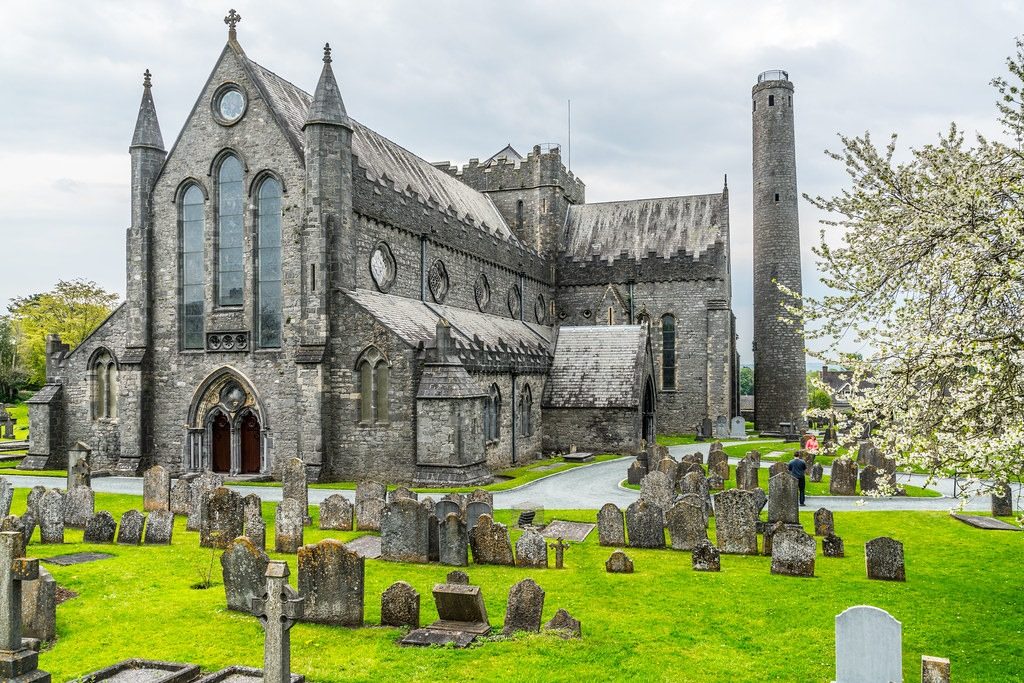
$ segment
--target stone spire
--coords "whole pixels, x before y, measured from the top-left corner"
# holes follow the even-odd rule
[[[162,151],[165,151],[159,124],[151,91],[151,72],[147,69],[144,74],[144,90],[132,141],[131,148],[140,147],[147,147]]]
[[[324,64],[320,78],[316,88],[311,106],[303,128],[312,124],[321,124],[341,126],[351,129],[351,125],[348,118],[338,85],[331,66],[331,47],[325,43],[323,60]]]

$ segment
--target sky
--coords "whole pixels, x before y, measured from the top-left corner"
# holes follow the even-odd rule
[[[588,202],[718,192],[728,173],[734,297],[742,362],[752,363],[751,88],[761,70],[786,68],[793,83],[799,190],[812,196],[837,195],[847,184],[845,170],[823,152],[840,149],[837,134],[900,135],[901,146],[927,144],[955,120],[966,130],[998,135],[991,77],[1003,74],[1024,14],[1024,2],[798,2],[538,2],[378,0],[371,2],[143,2],[0,2],[0,270],[0,308],[11,298],[49,289],[60,279],[86,278],[123,295],[125,290],[125,232],[130,222],[129,145],[138,109],[143,70],[152,70],[155,101],[166,145],[172,145],[227,38],[223,18],[231,4],[243,16],[237,35],[248,56],[312,93],[320,72],[323,42],[333,46],[333,63],[349,115],[430,161],[486,158],[510,142],[524,153],[537,143],[561,143],[574,173],[584,180]],[[820,213],[802,200],[800,218],[804,293],[823,292],[812,247],[820,241]],[[567,106],[571,99],[571,147],[567,144]]]

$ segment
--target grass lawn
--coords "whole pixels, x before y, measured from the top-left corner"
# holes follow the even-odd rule
[[[14,432],[14,440],[23,440],[28,439],[29,424],[28,417],[28,404],[21,402],[17,403],[9,404],[5,407],[7,411],[15,421]],[[8,440],[0,438],[0,442]],[[3,429],[0,429],[0,433],[2,433]]]
[[[697,443],[695,434],[690,433],[686,434],[658,434],[656,437],[656,444],[664,446],[672,446]]]
[[[67,474],[66,470],[20,470],[16,469],[22,459],[18,459],[4,460],[0,461],[0,476],[37,476],[66,478]]]
[[[395,580],[409,581],[422,595],[421,622],[428,623],[437,618],[429,590],[450,568],[366,561],[365,622],[371,626],[359,630],[298,623],[292,630],[292,669],[317,682],[366,680],[677,681],[829,681],[834,675],[834,617],[851,605],[870,604],[887,610],[903,623],[904,670],[908,681],[916,677],[922,653],[951,658],[955,681],[1015,681],[1024,666],[1019,601],[1017,558],[1024,554],[1024,534],[981,531],[955,521],[944,513],[837,512],[836,529],[846,542],[846,559],[818,558],[814,580],[771,576],[769,557],[722,556],[722,573],[693,573],[689,553],[669,550],[626,550],[637,566],[633,575],[607,574],[602,566],[611,549],[598,546],[596,532],[566,552],[566,570],[537,570],[471,565],[467,573],[481,587],[492,626],[501,627],[509,586],[531,576],[545,589],[544,621],[561,606],[582,621],[583,640],[567,642],[547,634],[498,638],[467,650],[398,648],[400,629],[379,627],[380,593]],[[31,544],[29,553],[36,558],[88,549],[114,553],[113,559],[69,567],[47,566],[58,582],[80,595],[58,607],[58,642],[40,655],[40,666],[60,682],[130,657],[196,662],[207,672],[233,663],[261,666],[263,634],[255,618],[226,611],[217,552],[198,548],[198,534],[187,532],[179,518],[172,547],[93,546],[72,542],[60,547]],[[905,543],[908,582],[900,584],[866,580],[862,544],[879,535],[892,535]],[[119,516],[126,509],[142,505],[139,497],[96,494],[97,506]],[[190,589],[213,558],[215,584],[209,591]],[[307,543],[330,536],[348,540],[359,533],[306,530]],[[595,511],[564,511],[554,517],[594,522]],[[26,490],[15,491],[14,512],[24,510]],[[810,513],[800,515],[805,528],[813,526]],[[68,531],[68,541],[80,541],[81,531]],[[271,556],[289,561],[296,586],[294,557]],[[498,511],[499,521],[510,523],[511,513]],[[272,519],[272,505],[266,504],[265,518]]]

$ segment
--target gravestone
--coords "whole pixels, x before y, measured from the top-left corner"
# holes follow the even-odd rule
[[[781,473],[788,473],[788,466],[786,462],[773,462],[769,467],[769,479]]]
[[[39,512],[40,542],[44,544],[64,543],[64,509],[65,503],[63,494],[58,489],[48,489],[38,503]]]
[[[7,532],[14,532],[18,533],[22,540],[17,556],[20,557],[25,557],[27,553],[28,540],[25,534],[25,523],[22,518],[14,515],[9,515],[0,520],[0,531]]]
[[[566,610],[560,608],[552,618],[544,624],[543,631],[553,631],[565,638],[581,638],[581,623],[570,615]]]
[[[515,544],[516,565],[520,567],[535,568],[548,568],[547,546],[544,537],[534,529],[526,529]]]
[[[38,578],[22,582],[22,597],[21,602],[23,633],[24,637],[37,639],[45,643],[53,642],[56,638],[57,632],[56,626],[57,584],[48,571],[44,568],[40,567],[38,571]]]
[[[508,531],[505,525],[494,522],[489,514],[484,514],[479,519],[477,526],[469,531],[470,543],[474,562],[478,564],[488,564],[514,566],[514,561],[512,547]]]
[[[137,510],[128,510],[122,515],[118,529],[117,540],[117,544],[128,545],[138,545],[142,542],[143,529],[145,524],[146,516]]]
[[[639,460],[634,460],[630,465],[627,471],[627,483],[631,485],[639,485],[646,474],[647,473],[646,468]]]
[[[757,488],[751,492],[753,496],[758,516],[767,504],[767,494],[762,488]]]
[[[224,487],[218,487],[206,500],[206,511],[200,529],[200,547],[225,549],[229,543],[236,538],[243,535],[244,527],[243,500],[241,496],[236,492]]]
[[[479,586],[452,584],[436,584],[432,591],[439,620],[428,628],[469,633],[479,635],[490,632],[490,625],[485,606]]]
[[[822,552],[825,557],[836,558],[841,558],[845,556],[843,539],[833,534],[829,534],[822,538]]]
[[[1013,516],[1013,501],[1012,490],[1008,483],[1000,482],[991,495],[991,513],[993,517],[1006,516]]]
[[[468,502],[468,498],[466,494],[458,493],[450,493],[443,496],[441,500],[447,500],[456,503],[460,509],[460,513],[465,511],[466,506]]]
[[[89,520],[94,513],[94,491],[87,486],[76,486],[65,495],[65,527],[84,529]]]
[[[616,549],[605,563],[607,573],[634,573],[634,566],[632,561],[622,550]]]
[[[186,529],[190,531],[201,531],[207,512],[207,505],[209,498],[216,489],[223,486],[223,477],[212,472],[205,471],[193,480],[190,485],[191,498]]]
[[[325,499],[319,506],[319,525],[321,530],[338,530],[351,531],[353,527],[353,509],[349,501],[342,494],[333,494]]]
[[[815,462],[810,468],[809,473],[809,481],[815,483],[819,483],[822,481],[823,473],[823,466],[819,463]]]
[[[861,493],[864,494],[878,492],[879,478],[879,473],[874,465],[867,465],[861,469],[859,476]]]
[[[449,511],[445,518],[439,522],[439,560],[441,564],[452,566],[468,566],[468,531],[458,512],[454,511]]]
[[[247,537],[240,537],[231,541],[221,555],[222,577],[228,610],[251,613],[252,599],[262,594],[269,558],[262,548],[256,547]]]
[[[870,464],[872,460],[874,448],[872,441],[868,440],[863,440],[858,443],[858,449],[857,462],[863,465]]]
[[[665,475],[673,488],[677,485],[679,475],[680,463],[669,456],[660,461],[656,469],[659,472]]]
[[[293,499],[299,502],[303,513],[303,524],[308,525],[312,523],[308,510],[309,506],[306,464],[299,458],[293,457],[286,460],[282,473],[282,498],[287,499]]]
[[[564,542],[563,538],[559,537],[555,543],[548,544],[550,548],[555,551],[555,569],[564,569],[564,551],[570,547],[567,543]]]
[[[834,521],[833,512],[823,507],[814,512],[814,518],[815,536],[825,536],[834,534]]]
[[[622,511],[613,503],[606,503],[600,510],[597,517],[599,540],[599,544],[603,546],[625,546],[625,531],[623,515]]]
[[[420,625],[420,595],[411,585],[403,581],[397,581],[382,593],[381,600],[381,626],[407,627],[417,629]]]
[[[90,448],[81,442],[78,442],[68,453],[68,459],[67,480],[66,489],[70,490],[78,486],[91,486]]]
[[[170,473],[162,465],[154,465],[145,472],[143,478],[143,511],[170,510],[171,486]]]
[[[439,536],[440,532],[440,523],[437,517],[431,512],[431,508],[421,501],[420,505],[428,514],[428,562],[438,562],[440,554],[440,547],[439,549],[440,540]]]
[[[771,566],[771,573],[783,575],[803,577],[814,577],[816,546],[814,538],[801,529],[788,527],[773,535],[772,541]]]
[[[446,583],[451,584],[469,585],[470,582],[468,574],[464,571],[458,570],[452,570],[446,576]]]
[[[41,508],[40,503],[47,490],[45,487],[37,485],[31,489],[27,497],[27,510],[31,512],[37,521],[41,519]]]
[[[746,439],[746,432],[745,421],[743,417],[737,416],[731,419],[730,424],[729,437],[732,439]]]
[[[629,546],[640,548],[665,548],[664,519],[664,513],[660,507],[640,497],[640,499],[628,506],[625,515]]]
[[[471,502],[484,502],[493,509],[493,493],[482,488],[478,488],[468,495],[467,504]]]
[[[715,437],[714,430],[714,422],[708,417],[704,417],[701,422],[698,433],[698,440],[714,438]]]
[[[865,545],[865,552],[867,575],[868,579],[895,581],[905,581],[904,551],[902,543],[889,537],[879,537],[868,541]]]
[[[705,502],[699,494],[693,493],[683,494],[680,500],[669,511],[665,517],[672,548],[678,550],[692,550],[699,544],[707,540],[707,520]]]
[[[725,486],[725,479],[715,472],[712,472],[707,479],[709,491],[713,490],[718,491],[724,490]]]
[[[35,531],[37,524],[37,519],[31,511],[27,510],[20,517],[23,528],[23,535],[26,546],[29,544]]]
[[[490,504],[485,501],[469,501],[466,506],[465,511],[465,515],[467,527],[471,533],[482,515],[487,515],[493,517],[493,510]]]
[[[684,476],[690,473],[695,473],[703,476],[704,472],[701,464],[687,460],[680,462],[677,469],[676,478],[676,482],[680,481]]]
[[[768,522],[780,521],[789,524],[799,524],[799,496],[798,481],[787,470],[773,476],[769,480],[768,509]]]
[[[921,683],[950,683],[951,669],[949,659],[929,656],[922,656],[921,667]]]
[[[779,521],[780,522],[768,523],[763,524],[762,539],[762,554],[770,557],[772,554],[772,542],[775,535],[788,527],[783,522]]]
[[[716,474],[724,480],[729,479],[729,472],[728,455],[723,451],[710,451],[708,458],[708,472]]]
[[[406,486],[400,486],[388,492],[386,499],[388,503],[401,499],[409,499],[418,502],[418,495]]]
[[[4,477],[0,477],[0,517],[5,517],[10,514],[11,504],[13,499],[14,489],[10,481]]]
[[[263,683],[291,683],[292,677],[290,670],[290,629],[303,614],[304,601],[288,584],[289,569],[287,563],[282,561],[273,561],[267,567],[265,589],[261,597],[252,600],[252,612],[259,620],[265,631]]]
[[[429,512],[433,515],[436,505],[436,504],[432,497],[427,496],[418,502]]]
[[[443,498],[435,504],[434,510],[434,514],[442,523],[451,512],[461,517],[462,513],[462,509],[457,502],[444,498]]]
[[[509,592],[506,614],[503,629],[504,635],[510,635],[517,631],[539,632],[541,623],[545,594],[544,590],[532,579],[526,578],[513,585]]]
[[[716,514],[716,545],[721,553],[757,555],[757,541],[756,524],[758,513],[753,493],[737,489],[730,489],[716,495],[714,499]]]
[[[107,511],[99,511],[93,515],[86,524],[83,539],[84,543],[113,543],[116,535],[116,522],[111,514]]]
[[[352,627],[362,627],[364,617],[365,559],[336,539],[325,539],[316,544],[303,546],[298,551],[298,585],[300,594],[306,598],[306,608],[303,621]]]
[[[902,664],[902,624],[885,611],[875,607],[862,605],[848,608],[835,618],[836,683],[871,683],[895,681],[903,681]]]
[[[266,549],[266,524],[262,512],[262,500],[257,494],[249,494],[242,499],[243,519],[243,527],[242,534],[248,538],[259,548]]]
[[[672,481],[663,473],[659,471],[654,471],[645,476],[641,483],[640,498],[655,506],[663,512],[667,511],[672,505],[674,501],[674,487]]]
[[[23,643],[22,587],[24,582],[39,579],[38,560],[18,557],[17,552],[22,541],[18,532],[1,532],[0,537],[0,630],[0,680],[22,683],[50,683],[50,674],[38,670],[38,653]]]
[[[730,424],[728,419],[724,416],[717,416],[715,421],[714,432],[715,439],[728,438],[730,434]]]
[[[192,496],[190,480],[184,478],[180,478],[175,481],[171,490],[169,502],[170,510],[176,515],[186,516],[190,514]]]
[[[746,453],[744,457],[754,463],[757,468],[760,468],[761,460],[761,455],[760,451],[756,449],[752,449]]]
[[[291,554],[296,553],[303,544],[303,537],[305,522],[305,511],[300,502],[293,498],[285,498],[278,505],[275,512],[275,552]]]
[[[381,560],[397,562],[427,563],[429,559],[429,512],[416,501],[410,498],[400,497],[386,504],[381,522]]]
[[[697,571],[716,572],[720,571],[720,554],[718,549],[706,539],[693,548],[691,560],[693,570]]]
[[[831,475],[829,489],[831,495],[836,496],[852,496],[856,494],[858,467],[856,463],[848,458],[842,457],[834,460],[831,469]]]
[[[172,541],[173,528],[174,524],[174,516],[169,509],[161,509],[150,512],[145,528],[144,543],[148,545],[170,545]]]
[[[740,460],[735,469],[736,489],[749,491],[759,488],[759,464],[747,456]]]
[[[357,483],[355,511],[357,530],[380,530],[380,522],[386,500],[387,489],[385,485],[375,481],[369,480]]]

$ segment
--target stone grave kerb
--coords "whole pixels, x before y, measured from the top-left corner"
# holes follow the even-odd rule
[[[287,563],[282,561],[270,561],[266,571],[266,594],[252,599],[252,612],[259,620],[265,631],[265,643],[263,679],[265,683],[291,683],[290,664],[290,629],[302,615],[304,599],[288,583],[289,569]]]

